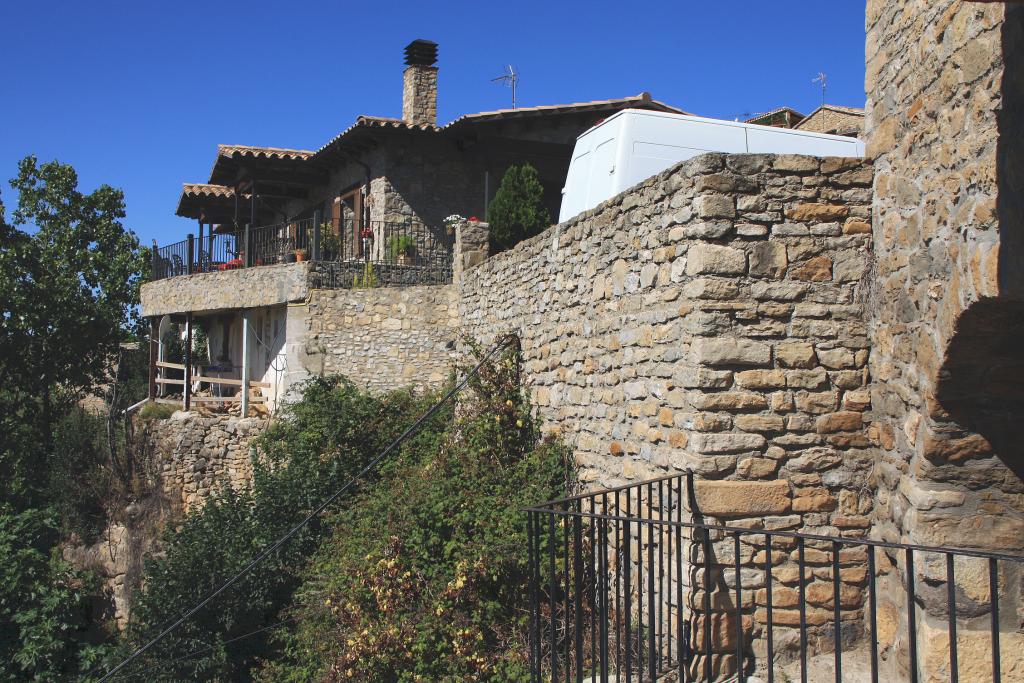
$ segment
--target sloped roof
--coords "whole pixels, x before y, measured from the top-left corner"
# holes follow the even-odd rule
[[[521,118],[529,116],[588,112],[627,108],[633,105],[639,105],[663,111],[683,114],[687,112],[662,102],[652,99],[649,93],[644,92],[634,96],[623,98],[557,105],[544,105],[512,109],[503,109],[462,115],[446,125],[445,129],[453,127],[464,122],[476,122],[492,120]]]
[[[190,218],[199,218],[202,214],[215,219],[223,218],[226,212],[233,212],[235,192],[232,187],[221,185],[205,183],[185,183],[175,213],[179,216]],[[250,195],[244,194],[239,197],[248,202]]]
[[[413,124],[401,119],[386,117],[380,117],[360,115],[353,124],[332,138],[315,152],[310,155],[315,156],[334,146],[355,130],[361,128],[383,128],[425,131],[438,131],[439,127],[428,124]]]
[[[315,152],[307,150],[241,145],[219,144],[216,158],[210,173],[209,182],[213,184],[222,184],[233,180],[233,172],[239,161],[250,161],[258,163],[300,163],[312,157]]]

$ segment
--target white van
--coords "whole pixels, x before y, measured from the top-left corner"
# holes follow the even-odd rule
[[[574,149],[564,188],[559,218],[561,222],[589,209],[679,162],[706,152],[741,153],[769,153],[856,157],[864,156],[864,143],[855,138],[653,111],[626,109],[615,114],[579,136]]]

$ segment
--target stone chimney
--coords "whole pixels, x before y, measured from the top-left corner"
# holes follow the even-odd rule
[[[419,126],[425,124],[437,125],[437,86],[438,68],[435,64],[437,60],[437,43],[428,40],[416,39],[405,48],[405,63],[407,67],[404,73],[402,120]]]

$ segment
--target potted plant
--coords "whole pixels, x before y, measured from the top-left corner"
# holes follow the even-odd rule
[[[461,221],[465,220],[460,214],[454,214],[447,217],[443,220],[446,230],[446,234],[450,237],[454,235],[456,226]]]
[[[334,260],[340,258],[341,248],[341,240],[338,234],[333,229],[333,225],[326,223],[322,225],[321,234],[321,251],[323,260]]]
[[[295,249],[295,258],[296,262],[305,262],[307,259],[308,253],[306,249],[302,248]]]
[[[409,235],[393,235],[388,240],[388,251],[392,261],[400,265],[405,265],[409,263],[416,252],[416,244],[414,238]]]
[[[362,240],[363,254],[368,258],[371,251],[372,243],[374,236],[373,231],[369,226],[361,228],[360,235]]]

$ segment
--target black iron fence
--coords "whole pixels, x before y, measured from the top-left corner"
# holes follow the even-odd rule
[[[530,663],[534,682],[746,681],[753,675],[762,681],[879,680],[1000,680],[1002,673],[1019,672],[1020,652],[1004,668],[1000,634],[1010,632],[1020,641],[1024,557],[996,553],[905,544],[777,530],[768,517],[761,528],[738,528],[704,522],[695,504],[693,475],[688,473],[554,501],[528,509],[530,572]],[[970,650],[970,665],[962,665],[960,652]],[[985,673],[978,677],[979,657]]]
[[[190,234],[186,240],[155,249],[153,259],[153,280],[190,274],[314,260],[314,285],[320,287],[341,288],[420,284],[445,284],[452,280],[453,235],[445,227],[437,228],[415,221],[392,222],[388,221],[323,220],[315,217],[229,232],[216,232],[196,238]]]

